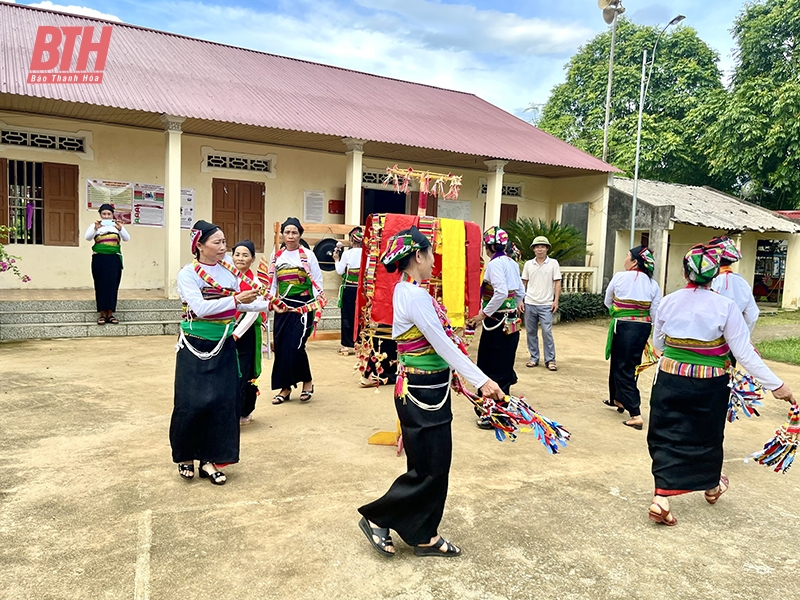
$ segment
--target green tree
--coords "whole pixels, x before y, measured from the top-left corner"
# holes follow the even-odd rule
[[[525,218],[514,221],[509,221],[503,227],[508,234],[511,241],[518,247],[523,261],[534,259],[534,252],[530,246],[534,238],[541,235],[546,236],[551,245],[548,255],[559,261],[564,261],[583,257],[592,253],[587,250],[587,242],[581,232],[571,225],[564,225],[555,220],[548,222],[539,219]]]
[[[712,185],[726,189],[732,182],[719,175],[710,175],[706,157],[697,146],[698,133],[690,116],[694,107],[712,93],[723,91],[716,53],[689,27],[679,27],[667,31],[660,39],[647,95],[643,119],[640,176],[644,178],[698,185]],[[598,157],[602,155],[605,103],[611,34],[609,30],[594,37],[575,54],[566,66],[566,81],[556,86],[542,112],[540,128]],[[652,49],[660,32],[659,28],[637,25],[623,18],[618,22],[614,64],[608,161],[632,176],[634,169],[642,54],[644,49]]]
[[[700,135],[699,144],[715,176],[734,180],[748,198],[772,209],[800,207],[800,0],[767,0],[746,5],[735,21],[732,32],[737,42],[736,67],[731,91],[717,91],[695,110],[693,117]]]

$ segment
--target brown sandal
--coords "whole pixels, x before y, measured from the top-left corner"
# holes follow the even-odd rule
[[[714,505],[718,501],[722,494],[726,492],[729,488],[729,480],[727,476],[721,475],[720,480],[718,487],[718,491],[712,494],[706,491],[704,494],[705,499],[709,504]],[[725,486],[723,490],[723,485]]]
[[[546,363],[546,366],[549,371],[557,371],[558,369],[555,361],[550,361]]]
[[[677,524],[677,518],[671,515],[671,512],[656,502],[653,502],[649,509],[649,517],[653,522],[664,524],[668,526],[673,526]],[[657,506],[660,510],[660,512],[653,511],[652,506]]]

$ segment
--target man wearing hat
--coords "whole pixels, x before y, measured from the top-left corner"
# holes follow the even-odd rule
[[[551,371],[557,371],[552,325],[553,315],[558,309],[562,278],[558,261],[547,256],[551,246],[547,236],[536,236],[531,245],[536,257],[525,263],[521,278],[526,291],[524,303],[525,309],[525,323],[530,360],[526,363],[526,367],[537,367],[540,360],[538,337],[538,325],[541,324],[545,366]]]

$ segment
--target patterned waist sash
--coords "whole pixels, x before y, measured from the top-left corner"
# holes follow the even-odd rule
[[[351,268],[346,271],[343,278],[343,282],[345,286],[358,286],[360,268]]]
[[[309,294],[312,288],[310,279],[303,268],[296,267],[278,269],[276,276],[278,283],[278,293],[280,297],[304,296]]]
[[[730,365],[729,354],[729,346],[723,337],[710,341],[706,341],[687,338],[674,338],[666,335],[664,357],[685,364],[725,369]]]
[[[612,304],[609,308],[609,312],[611,319],[607,336],[607,341],[605,355],[606,360],[610,358],[613,336],[616,329],[616,324],[617,320],[648,323],[652,321],[650,313],[651,302],[618,298],[614,296]]]
[[[484,281],[481,287],[481,304],[482,308],[485,308],[492,298],[494,294],[494,287],[488,282]],[[511,291],[498,309],[498,311],[508,311],[516,309],[516,294]]]
[[[99,254],[121,254],[120,234],[112,232],[108,232],[97,235],[94,239],[94,243],[92,249],[93,252]]]
[[[660,361],[659,366],[660,371],[671,374],[676,375],[701,379],[707,379],[722,376],[727,374],[727,370],[725,367],[701,365],[682,362],[664,356]]]
[[[206,322],[225,325],[234,321],[236,316],[236,312],[235,308],[217,313],[201,318],[196,315],[189,307],[187,303],[183,302],[182,328],[184,324],[189,324],[189,329],[186,333],[196,334],[192,327],[193,324]],[[229,288],[222,288],[218,289],[211,287],[205,287],[200,290],[204,300],[216,300],[231,296],[236,291]]]

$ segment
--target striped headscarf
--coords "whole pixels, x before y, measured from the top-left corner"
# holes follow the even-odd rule
[[[713,239],[709,242],[709,246],[717,246],[720,250],[720,258],[731,263],[739,261],[741,258],[741,253],[736,247],[732,239],[727,236],[721,236]]]
[[[381,261],[385,266],[396,262],[418,250],[422,250],[422,246],[414,240],[411,233],[401,235],[397,235],[390,238],[385,251],[381,258]]]
[[[697,244],[690,249],[683,259],[684,269],[687,278],[692,282],[698,285],[703,286],[709,284],[719,272],[721,251],[718,246],[706,246],[702,244]]]
[[[654,256],[648,247],[641,245],[633,248],[629,251],[632,258],[635,260],[640,271],[645,272],[649,277],[653,276],[655,265]]]
[[[500,228],[495,226],[494,226],[486,230],[483,235],[483,240],[486,245],[506,245],[509,240],[507,232]]]

